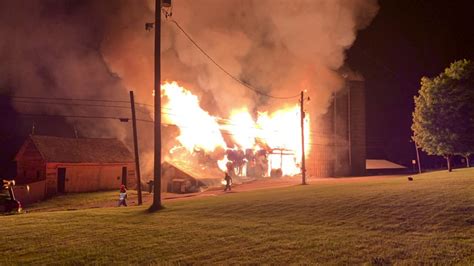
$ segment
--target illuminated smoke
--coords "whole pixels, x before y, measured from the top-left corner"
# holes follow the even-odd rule
[[[357,30],[367,26],[378,10],[376,0],[297,0],[293,1],[273,0],[198,0],[173,0],[173,17],[163,21],[162,38],[162,76],[164,80],[176,80],[199,95],[210,112],[225,116],[234,108],[246,108],[251,111],[258,111],[262,106],[280,108],[284,102],[261,97],[230,78],[209,61],[177,28],[170,20],[175,19],[211,57],[231,73],[267,93],[279,96],[297,95],[301,89],[307,89],[313,100],[311,105],[313,113],[320,114],[324,113],[333,92],[341,88],[343,83],[336,71],[344,64],[345,51],[351,46],[355,39]],[[110,33],[102,44],[102,50],[111,66],[123,79],[127,86],[143,91],[142,99],[146,99],[153,84],[153,32],[144,32],[144,22],[153,22],[153,0],[139,8],[134,1],[122,1],[121,9],[111,17],[107,33]]]
[[[90,0],[78,1],[19,0],[0,1],[0,92],[16,95],[33,95],[53,97],[128,99],[127,91],[133,89],[137,92],[136,101],[152,104],[151,92],[153,88],[153,31],[145,31],[145,23],[154,21],[154,1],[131,1],[127,0],[105,1]],[[344,65],[345,52],[355,40],[357,31],[367,26],[378,11],[377,0],[173,0],[173,17],[201,46],[211,56],[232,74],[269,94],[280,96],[297,95],[301,89],[307,89],[311,99],[308,109],[314,120],[320,114],[325,113],[332,94],[344,85],[336,71]],[[204,109],[212,115],[230,117],[232,110],[244,108],[255,117],[258,112],[276,110],[297,105],[297,99],[284,101],[263,97],[247,89],[227,76],[199,52],[171,22],[164,20],[162,32],[162,80],[177,81],[198,96]],[[129,125],[123,125],[116,121],[69,121],[77,124],[83,136],[113,136],[130,140]],[[38,107],[29,106],[29,112],[72,113],[71,108],[58,106]],[[148,144],[152,138],[152,126],[139,124],[140,139]],[[76,114],[91,115],[110,114],[110,110],[98,108],[91,111],[79,110]],[[152,145],[145,146],[141,143],[142,154],[151,154]],[[116,115],[127,114],[128,110],[118,111]],[[150,165],[150,160],[144,160],[144,164]]]

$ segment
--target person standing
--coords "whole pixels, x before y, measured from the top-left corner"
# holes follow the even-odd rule
[[[225,172],[225,176],[224,181],[225,179],[226,185],[224,191],[228,191],[227,190],[231,191],[231,189],[232,177],[227,173],[229,172]]]
[[[120,188],[119,201],[118,207],[122,206],[122,205],[126,207],[127,205],[126,201],[127,197],[127,193],[126,190],[125,185],[122,184]]]

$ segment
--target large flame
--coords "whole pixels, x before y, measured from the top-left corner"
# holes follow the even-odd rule
[[[269,175],[272,169],[281,169],[283,175],[295,175],[301,172],[301,156],[302,151],[301,140],[300,109],[298,104],[278,110],[272,113],[266,112],[258,112],[255,118],[246,108],[234,109],[228,119],[220,118],[211,115],[200,106],[198,97],[176,83],[176,82],[162,84],[161,89],[167,100],[163,108],[164,121],[177,126],[181,132],[176,141],[190,153],[201,150],[211,153],[219,149],[226,148],[231,150],[245,152],[249,150],[256,152],[264,147],[267,153],[268,162],[270,166],[265,175]],[[216,160],[216,164],[223,171],[227,171],[228,158],[222,154],[221,160]],[[305,135],[309,140],[309,118],[308,115],[305,119]],[[223,134],[228,134],[234,143],[230,146],[226,145]],[[306,140],[305,149],[308,153],[310,146]]]
[[[276,112],[269,114],[267,112],[259,113],[257,125],[264,130],[259,131],[259,138],[264,140],[267,145],[273,149],[273,153],[269,157],[272,169],[281,168],[284,175],[294,175],[301,172],[300,167],[302,155],[301,132],[300,107],[296,104],[295,106],[278,110]],[[304,120],[305,135],[308,141],[309,137],[309,117],[307,116]],[[309,152],[309,142],[305,141],[305,151]]]
[[[256,138],[258,135],[258,129],[252,117],[245,107],[241,109],[231,111],[231,116],[226,124],[221,127],[228,131],[232,138],[238,146],[238,148],[244,149],[251,149],[255,148]]]
[[[164,118],[166,123],[174,124],[180,128],[180,134],[177,139],[181,145],[185,147],[190,153],[197,149],[202,149],[208,152],[213,151],[218,147],[225,148],[226,146],[220,131],[219,126],[215,118],[205,111],[200,107],[198,98],[189,91],[180,86],[175,82],[162,84],[161,89],[168,100],[163,109]]]

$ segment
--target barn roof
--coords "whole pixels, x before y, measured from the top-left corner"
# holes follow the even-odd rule
[[[133,162],[134,160],[132,155],[124,143],[116,139],[92,138],[66,138],[58,137],[33,135],[29,137],[33,143],[41,154],[43,158],[46,162],[77,163],[112,163]]]

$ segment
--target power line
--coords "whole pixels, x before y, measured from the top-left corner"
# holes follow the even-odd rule
[[[25,103],[38,104],[57,105],[76,106],[98,107],[111,108],[115,108],[130,109],[130,107],[125,106],[105,105],[90,104],[74,103],[55,102],[51,102],[37,101],[39,102],[33,101],[29,101],[17,100],[13,99],[12,102],[19,103]]]
[[[42,114],[20,113],[16,113],[17,115],[26,116],[38,117],[57,118],[68,118],[91,119],[102,119],[119,120],[125,122],[127,122],[132,119],[128,117],[106,116],[98,116],[76,115],[62,115]],[[338,144],[335,145],[331,143],[317,143],[309,142],[308,144],[311,146],[320,146],[332,147],[336,146],[341,147],[347,147],[346,145]],[[218,130],[213,130],[210,132],[218,132],[223,135],[233,136],[237,135],[226,130]],[[180,126],[176,124],[170,123],[163,123],[160,125],[171,126],[175,126],[179,128],[193,128],[188,126]],[[136,119],[137,121],[149,123],[154,123],[154,121],[152,120],[140,119]],[[261,139],[259,136],[255,137],[249,136],[248,139],[252,138],[256,140]],[[279,132],[281,131],[275,130],[272,132]]]
[[[107,116],[100,116],[78,115],[57,115],[43,114],[21,113],[17,113],[15,114],[27,116],[52,117],[78,118],[93,118],[116,119],[128,119],[130,118]],[[268,131],[258,125],[254,126],[243,126],[238,124],[232,123],[230,119],[227,119],[218,117],[214,117],[213,120],[221,126],[227,126],[232,128],[236,127],[243,128],[251,130]],[[94,105],[85,104],[65,103],[41,102],[19,101],[14,102],[26,103],[39,104],[51,104],[79,106],[105,107],[121,108],[128,109],[130,107],[120,106],[116,106]],[[161,112],[161,114],[165,114],[171,116],[180,116],[180,114],[169,112]],[[137,121],[149,122],[153,122],[153,120],[137,119]],[[274,132],[276,133],[284,131],[279,130],[270,130],[270,132]],[[224,128],[220,128],[220,130],[227,131],[231,131],[231,129]],[[149,113],[145,111],[137,110],[143,113],[147,114]],[[316,132],[310,130],[310,133],[315,134]],[[161,108],[168,110],[173,110],[170,108]],[[173,125],[180,127],[176,124],[168,124]],[[186,128],[191,128],[189,127],[183,126]]]
[[[122,100],[118,100],[98,99],[94,99],[74,98],[57,98],[49,97],[29,96],[1,96],[4,97],[22,99],[29,99],[48,100],[68,101],[77,101],[96,102],[101,102],[120,103],[125,103],[129,104],[130,102],[131,101]]]
[[[11,96],[1,95],[0,97],[3,97],[15,99],[35,99],[42,100],[63,101],[72,101],[93,102],[98,102],[119,103],[125,103],[129,105],[130,101],[124,100],[116,100],[98,99],[94,99],[74,98],[61,98],[47,97],[27,96]],[[136,102],[134,104],[139,105],[146,106],[154,108],[154,105],[144,103]]]
[[[98,116],[78,115],[62,115],[42,114],[21,113],[15,113],[15,115],[26,116],[40,117],[59,118],[74,118],[95,119],[104,119],[119,120],[125,122],[127,122],[132,119],[128,117],[104,116]],[[136,119],[137,121],[153,123],[155,121],[151,120],[141,119]]]
[[[103,119],[126,120],[130,120],[130,118],[126,117],[103,116],[96,116],[76,115],[62,115],[42,114],[22,113],[15,113],[15,115],[26,116],[41,117],[45,117],[54,118],[52,117],[59,118],[88,118],[99,119]]]
[[[154,105],[150,104],[143,103],[135,102],[135,105],[139,105],[146,106],[153,108],[154,108]]]
[[[171,20],[178,28],[187,38],[196,48],[200,51],[216,66],[227,75],[234,80],[242,85],[258,94],[271,98],[278,99],[291,99],[299,97],[299,94],[291,96],[281,97],[283,96],[274,96],[263,92],[251,86],[251,85],[244,81],[236,77],[230,73],[219,64],[205,51],[198,45],[196,41],[194,41],[192,37],[179,25],[177,21],[173,20]]]
[[[12,102],[17,103],[36,104],[56,105],[71,106],[84,106],[88,107],[107,108],[114,108],[125,109],[130,110],[130,107],[125,106],[109,105],[88,104],[78,103],[71,103],[57,102],[53,102],[37,101],[39,102],[31,101],[26,101],[13,99]],[[138,109],[136,110],[142,113],[148,114],[149,112]]]

